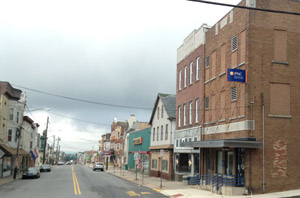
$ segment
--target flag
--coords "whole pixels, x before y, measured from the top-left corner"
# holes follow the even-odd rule
[[[37,159],[38,157],[38,153],[36,148],[34,148],[34,152]]]
[[[30,150],[30,153],[33,159],[35,160],[37,158],[32,150]]]
[[[16,168],[18,168],[18,156],[16,156],[16,158],[14,166]]]

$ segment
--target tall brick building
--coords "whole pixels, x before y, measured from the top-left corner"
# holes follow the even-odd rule
[[[300,82],[299,78],[300,70],[299,56],[300,52],[300,18],[296,15],[283,14],[234,8],[212,27],[202,26],[202,30],[205,34],[204,38],[198,34],[200,29],[192,33],[192,40],[187,38],[178,50],[177,79],[177,131],[185,130],[190,131],[197,125],[200,130],[200,140],[190,141],[181,135],[176,138],[182,142],[179,146],[200,150],[200,175],[217,174],[220,179],[229,176],[231,182],[237,178],[244,178],[237,186],[247,189],[249,193],[258,193],[280,191],[299,188],[300,174],[297,161],[300,155],[300,149],[296,146],[300,139],[298,125],[299,121],[298,101],[300,97]],[[300,12],[300,2],[291,0],[244,0],[238,4],[242,6],[293,12]],[[247,83],[227,81],[229,67],[246,71],[247,77]],[[199,82],[192,80],[196,78],[197,65],[195,61],[200,64]],[[199,123],[195,122],[197,117]]]

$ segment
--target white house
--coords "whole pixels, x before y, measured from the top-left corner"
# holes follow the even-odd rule
[[[150,176],[158,177],[162,174],[162,178],[169,179],[173,179],[174,175],[174,156],[173,154],[174,136],[176,120],[176,95],[159,93],[156,99],[150,120],[151,130],[151,134],[150,147],[151,157]]]

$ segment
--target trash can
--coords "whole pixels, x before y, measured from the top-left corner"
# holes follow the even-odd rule
[[[125,164],[124,169],[127,170],[128,170],[128,164]]]

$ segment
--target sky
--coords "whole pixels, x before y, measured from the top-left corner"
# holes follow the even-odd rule
[[[25,0],[0,0],[0,81],[7,81],[27,94],[27,115],[40,124],[39,130],[40,134],[46,127],[47,117],[49,117],[48,132],[48,144],[53,144],[53,139],[60,137],[61,150],[67,152],[74,152],[98,149],[98,141],[103,133],[110,133],[110,126],[114,118],[121,121],[129,119],[130,115],[134,114],[137,120],[143,122],[149,122],[157,93],[176,94],[176,81],[177,49],[194,29],[198,29],[203,23],[212,26],[222,18],[232,8],[180,0],[116,0],[112,1],[102,0]],[[88,101],[111,105],[103,105],[76,101],[45,94],[40,92],[48,93]],[[223,3],[237,4],[241,0],[214,0]]]

